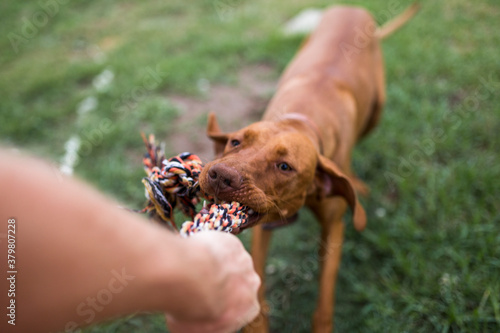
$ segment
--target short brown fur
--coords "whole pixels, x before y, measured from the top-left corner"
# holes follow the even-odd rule
[[[367,187],[351,172],[351,152],[357,141],[373,129],[379,120],[385,99],[384,67],[374,19],[365,9],[351,7],[334,7],[325,11],[321,22],[282,75],[277,91],[267,108],[262,120],[236,132],[227,134],[221,132],[213,114],[209,116],[208,134],[215,143],[217,159],[206,166],[200,177],[200,183],[203,190],[223,200],[235,200],[247,205],[260,214],[260,224],[291,218],[302,206],[307,206],[313,211],[321,226],[319,300],[313,318],[313,332],[331,332],[333,328],[334,296],[336,278],[340,263],[344,229],[342,217],[349,205],[353,213],[353,220],[356,230],[364,230],[366,223],[366,215],[356,196],[356,192],[367,193]],[[265,260],[272,231],[257,226],[253,230],[252,252],[255,268],[264,281]],[[262,309],[260,317],[246,327],[245,332],[268,332],[268,324],[264,282],[258,291]],[[414,5],[396,19],[399,27],[416,12]],[[362,45],[355,43],[360,31],[370,31]],[[346,53],[341,50],[345,45],[358,46],[355,52]],[[222,174],[221,181],[210,179],[209,172]],[[394,30],[393,25],[384,31]]]

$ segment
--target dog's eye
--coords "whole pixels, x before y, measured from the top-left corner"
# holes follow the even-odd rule
[[[286,163],[284,162],[277,164],[278,169],[282,171],[291,171],[291,167]]]
[[[240,141],[238,140],[231,140],[231,145],[232,147],[236,147],[240,145]]]

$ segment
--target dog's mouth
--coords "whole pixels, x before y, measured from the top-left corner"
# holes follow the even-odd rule
[[[240,233],[244,230],[252,227],[259,223],[266,214],[266,213],[259,212],[251,207],[242,202],[239,202],[241,208],[240,208],[242,216],[242,221],[240,225],[232,228],[231,233],[236,235]],[[228,204],[232,204],[232,202],[227,200],[221,200],[217,198],[214,198],[213,202],[220,205]],[[209,214],[209,210],[205,207],[203,207],[199,213],[205,214]]]
[[[255,225],[260,221],[265,214],[261,213],[258,212],[248,206],[245,206],[244,211],[244,213],[246,213],[247,218],[245,222],[240,225],[239,227],[235,228],[230,232],[233,234],[238,234],[242,231]]]

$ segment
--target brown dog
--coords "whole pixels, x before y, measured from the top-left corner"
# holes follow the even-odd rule
[[[230,134],[222,134],[212,113],[209,118],[208,135],[215,143],[217,159],[206,165],[200,177],[200,183],[203,190],[222,200],[240,202],[250,207],[250,220],[242,229],[262,222],[262,227],[253,228],[252,252],[255,268],[264,282],[264,267],[271,231],[269,227],[287,223],[304,204],[313,211],[321,226],[321,266],[319,299],[313,319],[313,331],[318,332],[331,332],[333,327],[334,292],[336,279],[341,257],[344,229],[342,219],[348,204],[353,212],[354,227],[361,232],[367,223],[365,213],[357,199],[355,191],[367,192],[365,185],[355,178],[351,170],[351,152],[356,142],[374,128],[380,117],[385,98],[384,70],[379,40],[391,33],[414,15],[418,8],[415,4],[401,15],[381,28],[376,29],[375,21],[366,10],[350,7],[336,7],[326,10],[320,24],[288,67],[280,80],[278,88],[261,121]],[[265,288],[263,282],[259,292],[263,314],[247,327],[247,331],[262,332],[268,331],[265,300]]]

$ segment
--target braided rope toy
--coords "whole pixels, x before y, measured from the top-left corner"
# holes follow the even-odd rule
[[[178,230],[172,214],[174,209],[179,203],[181,211],[192,219],[183,223],[180,230],[181,236],[185,237],[200,231],[213,230],[229,232],[247,222],[248,216],[247,212],[248,207],[236,202],[217,204],[213,203],[213,198],[201,192],[198,181],[203,165],[198,156],[187,152],[180,154],[169,159],[165,158],[163,148],[156,145],[154,135],[150,135],[148,139],[142,134],[147,152],[142,160],[147,176],[142,179],[145,189],[145,195],[148,201],[145,208],[138,212],[147,213],[152,217],[156,217],[164,223],[169,223],[173,229]],[[196,214],[196,205],[201,201],[201,197],[211,202],[209,209],[204,205],[200,212]]]

